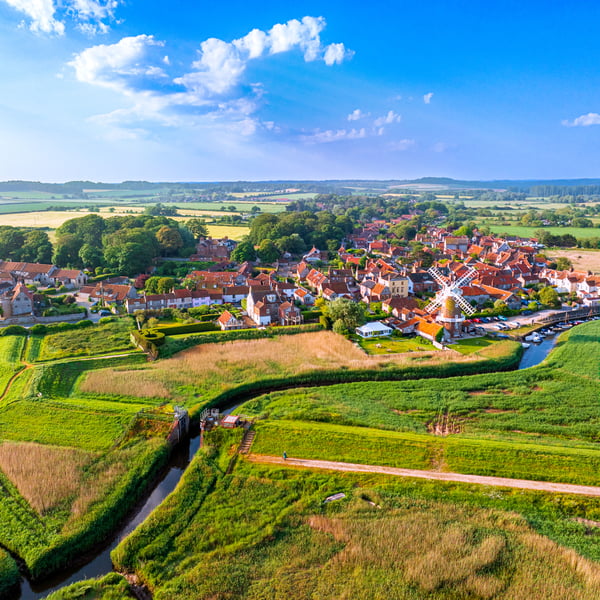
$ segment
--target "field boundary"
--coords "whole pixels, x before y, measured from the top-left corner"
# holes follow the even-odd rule
[[[349,472],[371,473],[452,482],[533,490],[546,492],[571,494],[600,497],[600,487],[561,483],[464,474],[451,472],[444,472],[397,468],[384,466],[330,461],[289,458],[285,459],[278,457],[265,455],[251,454],[246,457],[251,463],[270,464],[292,467]]]

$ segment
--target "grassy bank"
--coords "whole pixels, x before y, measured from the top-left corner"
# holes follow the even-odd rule
[[[112,553],[117,568],[135,572],[151,587],[155,600],[180,600],[192,598],[267,599],[293,597],[301,600],[315,598],[435,598],[439,599],[480,598],[494,599],[527,598],[592,600],[600,591],[600,574],[596,565],[584,557],[600,558],[598,537],[587,535],[587,527],[574,519],[600,515],[599,499],[574,499],[533,492],[485,489],[466,485],[395,480],[382,476],[299,471],[240,462],[232,474],[225,477],[219,464],[228,444],[218,450],[205,448],[185,474],[176,492]],[[347,496],[340,501],[324,505],[325,498],[341,491]],[[559,545],[575,547],[580,554]]]

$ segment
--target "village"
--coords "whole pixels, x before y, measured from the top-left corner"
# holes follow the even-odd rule
[[[203,270],[193,270],[182,279],[171,279],[171,289],[162,293],[149,293],[144,284],[153,276],[154,267],[134,278],[114,274],[107,278],[96,278],[85,270],[65,269],[50,264],[0,262],[0,287],[3,325],[16,324],[29,325],[57,320],[70,320],[114,314],[161,316],[165,309],[176,309],[180,315],[201,307],[215,315],[214,324],[222,330],[291,326],[319,320],[324,306],[337,299],[362,304],[366,323],[356,323],[355,333],[364,338],[394,335],[416,335],[438,344],[481,331],[480,324],[492,319],[497,321],[509,315],[530,314],[544,308],[560,308],[566,302],[572,307],[597,307],[600,303],[600,275],[571,269],[558,270],[537,239],[484,235],[474,230],[472,236],[459,235],[439,226],[424,227],[414,240],[423,247],[417,260],[411,258],[411,249],[406,243],[387,233],[397,222],[377,219],[347,235],[337,253],[314,248],[298,257],[286,252],[270,265],[256,261],[237,264],[231,257],[238,243],[229,238],[200,237],[190,261],[202,261],[210,266]],[[55,294],[63,294],[60,317],[42,309]]]

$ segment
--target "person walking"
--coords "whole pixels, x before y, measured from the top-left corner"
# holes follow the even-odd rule
[[[285,450],[283,453],[283,460],[286,461],[287,459],[287,454]]]

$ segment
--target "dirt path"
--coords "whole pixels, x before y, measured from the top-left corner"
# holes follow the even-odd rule
[[[279,457],[252,454],[246,457],[250,462],[283,465],[295,467],[366,473],[377,473],[396,476],[418,478],[443,481],[467,483],[501,487],[505,487],[591,496],[600,496],[600,487],[587,486],[561,483],[535,481],[496,477],[472,475],[448,472],[440,472],[397,468],[381,466],[339,462],[289,458],[285,461]]]

